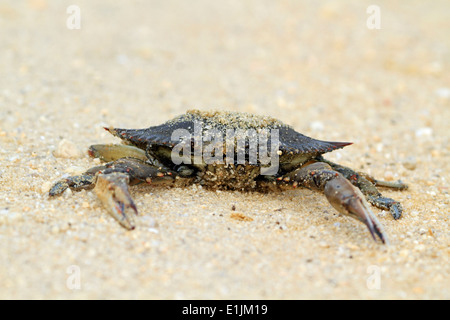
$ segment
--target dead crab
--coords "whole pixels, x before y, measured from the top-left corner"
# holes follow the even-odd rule
[[[284,190],[302,187],[323,191],[330,204],[339,212],[363,222],[368,228],[374,240],[378,236],[383,243],[388,242],[380,224],[372,212],[367,202],[377,207],[390,211],[395,219],[401,218],[402,208],[399,202],[381,195],[375,186],[380,186],[401,189],[408,187],[401,182],[384,182],[324,159],[321,154],[352,144],[344,142],[331,142],[312,139],[297,132],[290,127],[273,118],[235,112],[205,112],[192,110],[161,125],[143,129],[104,128],[111,133],[123,140],[126,144],[92,145],[89,149],[89,155],[108,162],[103,165],[89,169],[83,174],[62,179],[53,185],[49,192],[50,196],[60,195],[68,188],[75,189],[95,187],[95,192],[109,213],[126,229],[135,229],[133,214],[137,214],[137,209],[129,193],[128,185],[143,182],[159,185],[181,187],[196,183],[212,189],[269,191],[276,190]],[[269,149],[272,155],[267,162]]]

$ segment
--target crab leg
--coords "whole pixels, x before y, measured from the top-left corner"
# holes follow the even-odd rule
[[[108,164],[108,168],[101,173],[97,175],[97,182],[94,190],[101,201],[109,213],[126,229],[131,230],[135,228],[134,220],[133,216],[138,214],[137,208],[129,192],[128,187],[130,182],[143,181],[150,183],[153,181],[161,183],[172,183],[175,179],[176,173],[171,171],[156,167],[138,159],[132,158],[123,158]]]
[[[138,213],[136,206],[129,193],[128,186],[130,180],[128,175],[118,172],[114,172],[109,174],[97,174],[97,181],[94,190],[98,197],[112,217],[118,221],[122,226],[129,230],[131,230],[135,228],[133,213],[137,215]]]
[[[138,148],[130,145],[118,144],[98,144],[96,145],[91,145],[88,150],[88,154],[92,157],[101,159],[101,160],[106,162],[113,161],[117,160],[121,158],[130,157],[140,159],[146,162],[147,158],[144,150]]]
[[[88,170],[83,175],[70,177],[58,181],[50,190],[49,195],[53,196],[61,194],[66,188],[77,189],[84,187],[91,187],[95,185],[94,191],[109,213],[125,228],[131,230],[135,228],[134,220],[134,216],[138,213],[137,208],[129,192],[128,186],[132,183],[143,181],[148,183],[165,184],[170,184],[174,182],[177,173],[161,167],[156,167],[139,159],[133,158],[122,158],[115,161]]]
[[[377,186],[386,187],[400,190],[404,190],[408,188],[406,184],[400,181],[390,182],[378,180],[367,174],[357,172],[349,168],[332,162],[322,158],[318,159],[331,166],[332,169],[340,173],[354,185],[357,186],[366,197],[367,201],[373,205],[381,209],[390,211],[394,219],[400,219],[403,209],[401,205],[398,201],[387,197],[383,197],[376,187]]]
[[[305,187],[321,191],[323,191],[329,202],[338,212],[356,219],[362,222],[366,225],[375,241],[377,236],[384,244],[388,241],[382,227],[371,210],[364,196],[359,189],[353,186],[351,182],[338,172],[333,170],[328,164],[321,162],[316,162],[300,168],[286,175],[283,180],[296,185],[298,184]]]
[[[92,188],[96,180],[96,173],[106,168],[106,167],[102,166],[98,166],[90,169],[81,175],[73,176],[61,179],[53,185],[49,192],[49,196],[56,196],[61,194],[68,188],[75,190],[85,189]]]

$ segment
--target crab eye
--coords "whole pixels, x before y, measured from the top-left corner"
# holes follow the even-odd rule
[[[195,171],[191,168],[187,166],[180,166],[179,168],[178,166],[177,173],[181,176],[186,177],[191,176],[194,172]]]

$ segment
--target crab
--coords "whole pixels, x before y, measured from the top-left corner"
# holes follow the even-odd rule
[[[332,206],[340,213],[356,219],[365,224],[374,240],[387,243],[388,239],[381,225],[368,204],[391,212],[394,219],[399,219],[403,209],[399,202],[384,196],[377,190],[378,186],[403,190],[408,186],[400,181],[382,181],[325,159],[322,154],[353,144],[349,142],[333,142],[314,139],[297,132],[291,127],[274,118],[238,112],[189,110],[184,114],[157,126],[141,129],[104,128],[110,133],[123,140],[121,144],[101,144],[89,146],[88,154],[106,163],[88,170],[82,174],[63,178],[55,183],[48,192],[51,197],[62,194],[67,188],[76,190],[92,188],[107,211],[126,229],[133,230],[136,225],[134,217],[139,213],[129,191],[129,186],[145,182],[154,186],[185,187],[196,183],[210,189],[270,192],[288,190],[303,187],[322,192]]]

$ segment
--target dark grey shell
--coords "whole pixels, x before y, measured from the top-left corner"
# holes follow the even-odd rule
[[[253,130],[258,132],[262,129],[266,129],[270,132],[271,129],[278,129],[279,137],[279,146],[280,162],[286,164],[286,169],[292,165],[297,166],[299,162],[303,163],[307,160],[318,155],[338,149],[351,144],[347,142],[334,142],[317,140],[306,136],[297,132],[289,126],[273,118],[238,112],[222,112],[218,111],[206,112],[195,110],[191,110],[186,113],[162,124],[144,129],[128,129],[112,128],[106,129],[114,135],[129,143],[145,150],[150,146],[152,147],[156,146],[172,148],[179,142],[171,140],[173,132],[178,129],[187,130],[190,134],[195,135],[194,129],[195,125],[201,124],[202,129],[201,134],[205,134],[208,130],[217,130],[225,135],[227,129],[234,129]],[[267,145],[270,150],[270,138]]]

